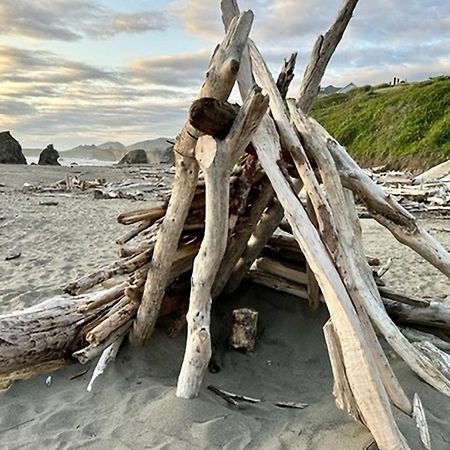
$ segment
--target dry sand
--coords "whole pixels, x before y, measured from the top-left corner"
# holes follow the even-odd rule
[[[184,349],[184,335],[173,339],[167,336],[168,319],[161,323],[147,349],[123,347],[117,360],[95,384],[92,394],[85,389],[94,366],[72,365],[52,374],[52,384],[47,388],[44,375],[15,385],[0,397],[0,449],[7,449],[280,449],[343,450],[362,449],[372,440],[367,431],[336,408],[332,396],[332,378],[321,327],[327,318],[327,310],[310,311],[302,301],[261,287],[245,284],[236,295],[224,297],[213,309],[213,333],[217,360],[222,370],[216,374],[208,373],[199,398],[191,402],[175,398],[175,387]],[[0,166],[0,313],[34,304],[61,291],[62,285],[115,258],[116,246],[112,241],[126,229],[115,221],[117,212],[142,206],[128,200],[94,200],[91,192],[50,199],[58,201],[57,206],[45,206],[39,203],[50,198],[20,192],[23,182],[48,184],[62,178],[66,172],[83,170],[85,178],[103,177],[111,181],[133,176],[129,168],[61,168]],[[394,257],[394,265],[385,277],[388,284],[411,294],[442,298],[450,292],[448,280],[409,250],[403,247],[371,220],[366,220],[363,224],[367,252],[386,261],[388,257]],[[408,395],[418,392],[427,410],[434,450],[450,450],[450,401],[418,379],[398,358],[392,357],[392,364]],[[259,337],[256,351],[250,355],[229,351],[226,344],[230,311],[237,306],[255,307],[259,312]],[[234,409],[205,388],[209,384],[265,400],[244,409]],[[443,220],[426,220],[427,224],[450,249],[450,222]],[[398,420],[413,449],[421,449],[416,430],[410,419],[398,413]],[[279,409],[272,404],[277,401],[296,401],[310,404],[303,410]],[[15,249],[21,251],[21,257],[10,262],[3,259]],[[75,379],[70,378],[86,369],[87,373]]]

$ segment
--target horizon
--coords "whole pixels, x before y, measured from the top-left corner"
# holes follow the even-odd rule
[[[177,135],[186,117],[188,108],[200,89],[210,54],[223,35],[219,3],[211,0],[140,0],[129,6],[118,0],[60,0],[22,1],[6,0],[0,6],[0,72],[3,76],[0,82],[0,128],[11,132],[24,148],[43,148],[51,142],[58,149],[69,149],[79,145],[97,145],[110,141],[135,143],[144,140]],[[344,86],[352,82],[358,85],[390,82],[394,76],[412,82],[450,73],[450,3],[445,0],[413,0],[406,5],[388,0],[360,1],[321,85]],[[334,19],[340,5],[340,0],[305,1],[300,4],[294,0],[241,0],[240,9],[252,9],[255,14],[252,34],[275,76],[285,58],[293,52],[299,53],[291,95],[297,90],[313,44],[318,35],[325,32]]]

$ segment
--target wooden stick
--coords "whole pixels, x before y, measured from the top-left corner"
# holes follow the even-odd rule
[[[216,141],[207,135],[199,139],[196,157],[205,176],[206,196],[205,231],[199,253],[194,262],[189,309],[187,316],[188,328],[188,334],[185,354],[177,385],[177,396],[184,398],[197,397],[203,377],[211,356],[210,323],[211,289],[227,245],[229,193],[229,179],[232,168],[250,141],[252,135],[258,126],[268,107],[268,98],[262,95],[259,88],[254,88],[246,100],[225,141]]]
[[[426,450],[432,450],[431,444],[431,440],[428,425],[426,419],[425,412],[421,402],[420,397],[415,392],[413,402],[413,418],[415,418],[417,427],[419,431],[420,438]]]
[[[359,0],[346,0],[339,11],[334,23],[325,34],[319,36],[313,48],[296,100],[298,106],[305,112],[309,111],[313,101],[318,94],[321,82],[327,66],[345,31],[352,16],[354,10]]]
[[[274,193],[271,185],[266,176],[260,183],[256,183],[249,195],[247,202],[248,206],[243,214],[239,215],[237,223],[230,238],[228,245],[213,287],[213,297],[217,297],[223,290],[227,291],[234,291],[237,286],[242,280],[242,278],[233,276],[234,272],[242,273],[241,264],[245,262],[239,260],[245,249],[248,242],[260,219],[263,212],[267,205],[273,198]],[[277,81],[277,86],[283,98],[285,97],[293,78],[296,59],[296,52],[287,60],[285,60]],[[250,146],[253,152],[255,151],[252,144]]]
[[[104,350],[95,368],[94,369],[92,377],[87,387],[87,391],[91,392],[93,384],[96,378],[102,374],[105,370],[108,364],[116,359],[117,354],[123,341],[124,337],[122,336]]]
[[[152,334],[167,284],[168,276],[179,238],[195,192],[198,176],[198,163],[194,156],[194,151],[196,140],[201,134],[187,123],[175,143],[174,151],[176,155],[176,172],[171,197],[163,223],[158,234],[150,270],[148,274],[143,297],[130,337],[133,343],[143,345]],[[233,21],[223,42],[217,48],[211,60],[206,80],[201,89],[200,97],[212,97],[222,100],[227,100],[234,84],[240,64],[240,60],[253,20],[253,13],[249,11],[243,13]]]
[[[151,224],[151,223],[164,216],[166,209],[166,205],[155,207],[148,209],[144,209],[129,211],[121,214],[117,217],[117,221],[122,224],[127,225],[146,220]]]
[[[330,360],[334,381],[333,390],[333,394],[335,398],[336,406],[340,409],[347,411],[357,422],[364,423],[360,413],[346,374],[343,356],[338,336],[332,324],[331,320],[328,320],[324,326],[323,330]]]
[[[315,274],[324,296],[342,346],[348,378],[363,417],[381,449],[389,449],[393,448],[404,449],[408,448],[394,420],[387,396],[378,374],[371,355],[366,352],[367,346],[361,326],[348,294],[320,237],[308,217],[303,207],[291,188],[277,164],[281,149],[273,145],[273,140],[262,140],[257,130],[253,142],[258,154],[259,159],[277,194],[278,199],[283,206],[295,237]],[[271,97],[271,110],[280,131],[286,128],[281,122],[285,110],[277,110],[279,102],[273,102],[274,90],[264,64],[256,53],[256,48],[249,42],[253,61],[258,66],[253,69],[263,72],[260,78]],[[278,136],[274,126],[265,122],[266,129],[274,136]],[[268,81],[271,86],[266,86]]]
[[[436,347],[445,352],[450,353],[450,342],[444,340],[438,337],[433,334],[411,328],[407,327],[402,327],[401,330],[404,335],[410,340],[414,342],[430,342]]]

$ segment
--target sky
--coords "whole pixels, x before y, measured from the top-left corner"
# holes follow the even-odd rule
[[[199,92],[212,50],[223,37],[219,0],[214,0],[1,0],[0,5],[0,131],[9,129],[25,148],[43,148],[51,142],[58,149],[66,149],[77,145],[117,141],[127,145],[141,140],[159,137],[175,137],[183,124],[190,104]],[[328,68],[322,85],[343,86],[351,82],[359,85],[389,82],[394,76],[413,81],[450,73],[450,0],[360,0],[350,24]],[[284,58],[295,51],[299,53],[296,74],[290,93],[294,96],[298,87],[313,44],[318,35],[325,32],[333,20],[342,0],[240,0],[241,10],[252,9],[255,17],[251,34],[276,77]]]

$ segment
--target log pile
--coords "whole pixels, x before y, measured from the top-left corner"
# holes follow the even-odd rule
[[[187,120],[175,143],[175,177],[170,195],[157,205],[120,214],[118,221],[131,229],[115,240],[120,246],[118,260],[67,285],[63,296],[0,318],[0,374],[3,388],[14,381],[57,367],[74,357],[83,364],[101,354],[94,376],[98,376],[115,356],[126,335],[133,344],[142,345],[150,339],[158,317],[176,310],[187,312],[187,343],[176,394],[183,398],[197,397],[211,354],[210,314],[212,301],[223,292],[233,292],[245,278],[309,301],[313,308],[323,301],[331,316],[324,328],[335,384],[336,404],[369,429],[381,450],[409,448],[394,419],[393,405],[416,420],[427,446],[429,441],[424,411],[417,394],[412,403],[401,387],[378,340],[381,335],[395,352],[425,381],[445,395],[450,396],[448,343],[436,330],[448,335],[450,328],[450,308],[438,302],[407,297],[381,285],[370,264],[377,262],[364,254],[355,199],[363,203],[371,216],[404,243],[443,273],[450,277],[450,256],[446,249],[419,224],[412,214],[356,164],[344,148],[307,114],[319,88],[325,69],[352,16],[358,0],[346,0],[331,28],[316,42],[296,99],[285,98],[294,73],[295,55],[286,60],[276,83],[255,43],[249,37],[254,15],[249,10],[240,14],[236,0],[222,0],[222,11],[226,36],[214,51],[198,100],[193,103]],[[242,97],[242,106],[226,102],[236,81]],[[288,234],[274,233],[285,217]],[[299,198],[300,190],[307,200],[305,205]],[[415,326],[426,327],[427,331],[414,330]]]
[[[450,215],[450,177],[442,177],[439,179],[427,179],[425,175],[428,171],[423,174],[416,176],[406,172],[385,172],[381,170],[369,169],[366,172],[376,184],[382,186],[386,194],[393,196],[405,209],[417,216],[423,214],[441,217],[446,217]]]

